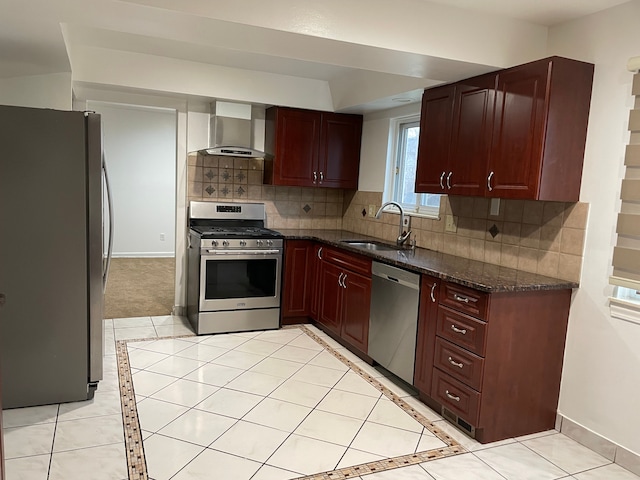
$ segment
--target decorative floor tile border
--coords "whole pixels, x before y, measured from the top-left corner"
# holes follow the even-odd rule
[[[304,325],[293,325],[282,328],[297,328],[316,342],[387,397],[447,445],[446,447],[381,460],[301,477],[291,480],[347,480],[374,473],[404,467],[467,452],[458,442],[445,433],[380,382],[337,351]],[[120,391],[121,408],[124,428],[129,480],[149,480],[136,402],[127,346],[131,342],[187,338],[195,335],[181,335],[167,337],[120,340],[116,341],[116,351]]]

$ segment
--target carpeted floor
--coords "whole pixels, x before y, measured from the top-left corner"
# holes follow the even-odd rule
[[[114,258],[111,263],[104,302],[104,318],[119,318],[170,315],[174,304],[175,276],[175,258]]]

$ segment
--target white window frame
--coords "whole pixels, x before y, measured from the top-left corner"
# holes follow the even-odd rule
[[[422,205],[424,199],[427,195],[431,195],[441,197],[441,195],[418,193],[416,195],[417,202],[413,205],[400,202],[398,198],[400,182],[403,177],[403,164],[400,160],[403,158],[402,145],[400,141],[401,131],[405,125],[412,125],[419,124],[420,120],[420,114],[401,117],[391,119],[389,133],[389,145],[387,159],[387,169],[385,179],[385,186],[383,194],[383,202],[392,201],[397,201],[402,204],[404,210],[406,215],[423,217],[435,219],[439,219],[439,213],[440,207],[428,206]],[[385,212],[394,213],[399,213],[395,206],[390,206],[385,208]]]

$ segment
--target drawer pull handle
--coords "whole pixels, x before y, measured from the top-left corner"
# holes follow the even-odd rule
[[[460,397],[452,394],[447,390],[446,389],[445,393],[447,397],[458,402],[460,402]]]
[[[443,181],[446,174],[446,173],[447,172],[443,171],[440,177],[440,183],[441,189],[443,189],[444,191],[445,187]]]
[[[434,296],[435,289],[437,285],[437,283],[434,283],[431,288],[430,297],[432,302],[436,303],[435,294]]]
[[[459,302],[466,303],[473,302],[473,303],[477,302],[477,299],[475,299],[463,296],[456,294],[453,295],[454,300],[458,301]]]
[[[462,368],[464,367],[464,363],[461,362],[459,363],[454,360],[453,359],[450,355],[448,358],[449,363],[457,367]]]
[[[466,329],[461,329],[457,328],[453,323],[451,326],[451,328],[454,332],[459,333],[465,335],[466,335],[467,331]]]
[[[322,259],[322,253],[323,247],[320,247],[317,252],[317,257],[318,259]]]

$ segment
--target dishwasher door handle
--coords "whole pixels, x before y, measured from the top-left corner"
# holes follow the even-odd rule
[[[419,290],[419,283],[409,282],[404,280],[400,278],[393,277],[385,274],[376,274],[374,273],[373,275],[388,281],[391,281],[397,284],[414,289],[415,290]]]

